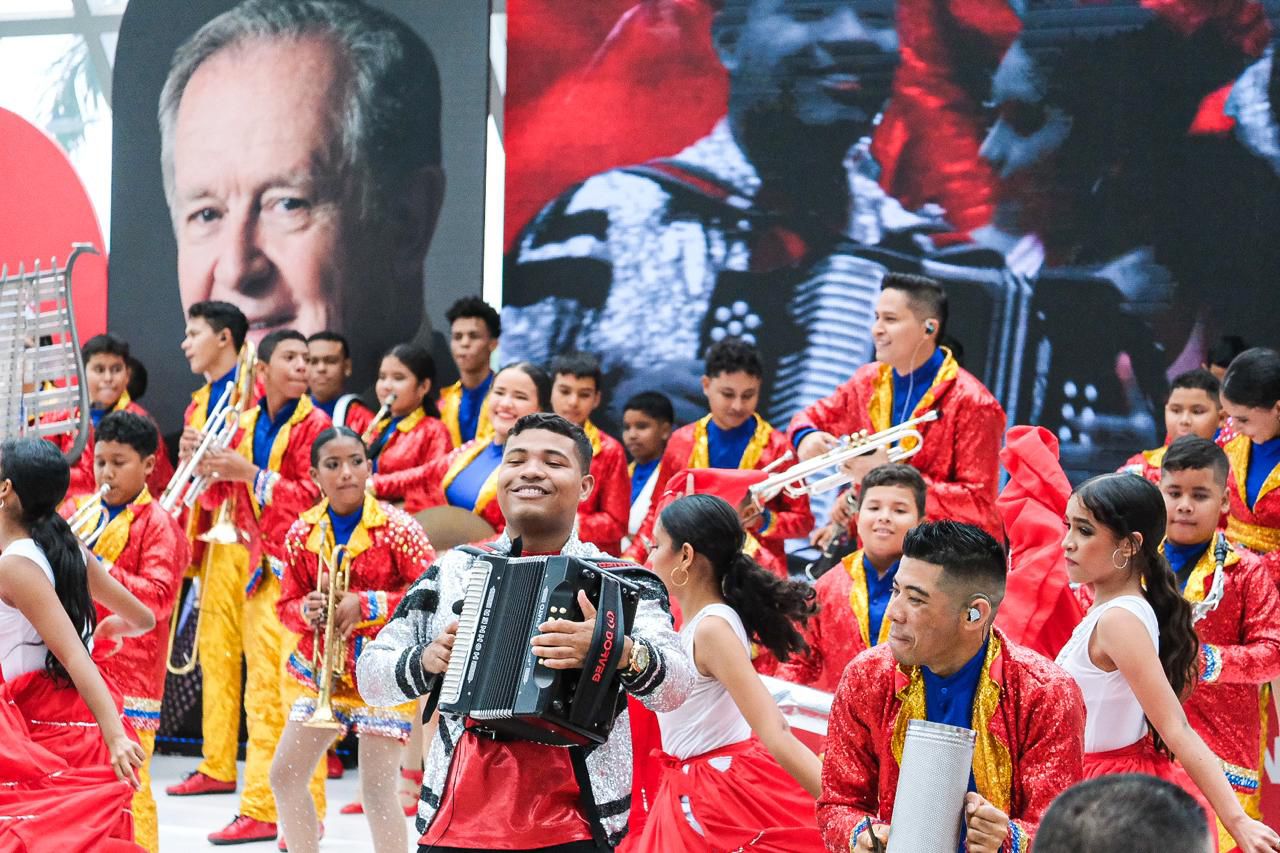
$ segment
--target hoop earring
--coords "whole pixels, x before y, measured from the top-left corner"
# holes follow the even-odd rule
[[[676,587],[682,588],[687,585],[689,578],[689,570],[683,565],[672,571],[672,585]],[[679,571],[685,571],[684,579],[678,582],[675,579],[675,574]]]
[[[1123,570],[1128,568],[1130,563],[1130,557],[1126,556],[1123,563],[1118,565],[1116,562],[1116,556],[1121,553],[1118,547],[1113,553],[1112,557],[1113,567],[1118,570]]]

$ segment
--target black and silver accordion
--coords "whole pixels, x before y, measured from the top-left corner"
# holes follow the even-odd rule
[[[569,556],[507,557],[485,553],[472,562],[449,666],[444,674],[439,701],[440,711],[469,718],[469,727],[500,738],[526,740],[553,745],[581,745],[605,742],[626,700],[617,672],[626,634],[640,599],[640,585],[590,561]],[[582,589],[597,609],[594,637],[582,670],[558,670],[541,665],[532,652],[531,640],[540,633],[538,625],[550,619],[584,620],[577,596]]]

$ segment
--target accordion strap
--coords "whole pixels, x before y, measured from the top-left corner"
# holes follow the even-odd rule
[[[579,796],[585,817],[591,829],[593,842],[599,850],[608,851],[613,849],[608,843],[592,788],[589,771],[586,761],[586,751],[583,747],[573,746],[568,749],[575,779],[579,789]]]

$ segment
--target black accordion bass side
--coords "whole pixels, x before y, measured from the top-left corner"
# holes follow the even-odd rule
[[[440,711],[469,718],[471,727],[502,738],[568,746],[605,742],[626,701],[617,672],[626,634],[640,599],[639,585],[588,560],[568,556],[508,557],[485,553],[472,563],[460,612],[458,630],[449,665],[443,677],[439,705]],[[582,670],[556,670],[539,664],[530,647],[542,621],[559,618],[582,622],[584,617],[577,600],[582,589],[597,609],[595,632],[586,662]]]

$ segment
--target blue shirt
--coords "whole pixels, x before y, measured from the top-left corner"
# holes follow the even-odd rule
[[[375,474],[378,470],[378,459],[380,454],[396,430],[398,425],[403,419],[403,417],[393,417],[377,438],[369,448],[369,456],[372,462],[372,470]]]
[[[934,674],[926,666],[921,669],[925,687],[926,717],[928,721],[972,730],[973,707],[988,648],[989,641],[984,643],[978,653],[952,675],[945,677]],[[968,790],[976,792],[976,782],[971,769]],[[965,850],[965,834],[962,830],[960,845],[958,849],[959,853]]]
[[[493,381],[494,375],[491,371],[484,381],[474,388],[468,388],[462,385],[458,411],[458,420],[461,437],[464,443],[475,438],[481,409]]]
[[[1249,507],[1254,508],[1260,491],[1267,478],[1280,462],[1280,436],[1266,442],[1253,444],[1250,451],[1246,481],[1246,496]]]
[[[649,479],[661,461],[660,457],[645,463],[635,463],[631,481],[631,503],[634,504],[639,497]]]
[[[1184,591],[1192,570],[1207,550],[1212,540],[1190,545],[1180,545],[1166,540],[1163,546],[1163,552],[1179,582],[1180,586]]]
[[[877,569],[864,554],[863,561],[866,578],[868,598],[868,635],[870,644],[874,646],[877,642],[887,607],[892,596],[893,581],[899,566],[899,561],[894,561],[885,572],[883,578],[878,577]]]
[[[909,419],[917,406],[933,382],[945,359],[945,353],[939,347],[927,361],[918,368],[905,376],[898,374],[896,370],[892,371],[893,391],[893,401],[891,417],[891,425],[897,425]]]
[[[330,505],[327,512],[336,545],[346,545],[362,518],[363,506],[353,512],[345,515],[337,513]]]
[[[460,472],[447,487],[445,494],[449,505],[473,511],[483,486],[502,460],[503,446],[491,443]]]
[[[261,469],[268,469],[272,446],[280,430],[294,414],[299,403],[298,399],[289,400],[281,408],[274,418],[269,417],[266,397],[259,402],[260,412],[256,420],[253,444],[253,463]]]
[[[210,393],[206,408],[206,417],[212,413],[214,406],[216,406],[227,385],[235,380],[237,369],[234,368],[221,377],[210,382]]]
[[[738,468],[744,453],[756,430],[756,419],[750,416],[744,423],[730,430],[722,430],[713,419],[708,421],[707,428],[709,467],[713,468],[732,469]]]
[[[98,428],[102,419],[111,409],[105,408],[100,408],[96,406],[91,406],[89,412],[93,427]]]
[[[106,511],[108,522],[112,521],[129,505],[127,504],[114,505],[103,501],[102,505]]]
[[[321,402],[312,395],[311,397],[314,407],[326,413],[332,420],[338,399],[341,399],[341,395],[330,400]]]

